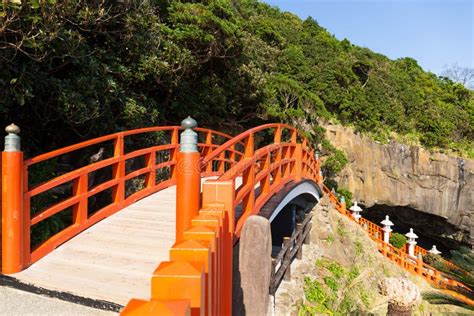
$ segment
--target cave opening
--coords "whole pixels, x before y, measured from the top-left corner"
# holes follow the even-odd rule
[[[469,232],[464,231],[450,223],[445,218],[435,215],[427,213],[405,206],[390,206],[381,204],[377,204],[369,208],[365,208],[361,215],[365,218],[379,225],[382,220],[388,215],[394,224],[392,228],[394,232],[400,233],[405,235],[411,227],[418,236],[417,243],[420,247],[430,250],[434,244],[437,248],[441,252],[443,257],[450,258],[450,250],[457,250],[462,246],[471,246],[466,242]]]

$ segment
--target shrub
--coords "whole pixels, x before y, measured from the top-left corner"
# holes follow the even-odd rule
[[[340,197],[344,197],[347,209],[348,207],[349,209],[352,205],[353,193],[350,191],[345,189],[339,188],[337,188],[336,191],[339,196]]]
[[[396,248],[400,249],[405,246],[407,240],[405,236],[399,233],[393,233],[390,237],[389,241],[391,245],[392,245]]]
[[[339,172],[347,165],[348,161],[348,160],[344,152],[340,150],[336,149],[324,162],[322,166],[328,176],[334,176]]]
[[[356,265],[352,265],[349,270],[336,261],[329,259],[318,259],[316,263],[322,280],[314,279],[307,277],[304,278],[304,287],[306,302],[298,305],[298,315],[347,315],[358,314],[357,311],[367,308],[369,304],[369,294],[362,284],[360,284],[358,278],[361,273],[359,269]]]
[[[444,271],[448,269],[447,265],[443,262],[441,257],[438,255],[427,253],[427,254],[423,256],[423,262],[427,263],[428,264],[441,271]]]

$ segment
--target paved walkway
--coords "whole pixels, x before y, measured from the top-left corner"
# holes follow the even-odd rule
[[[40,316],[45,315],[66,316],[74,316],[78,315],[91,316],[98,316],[117,315],[113,312],[104,311],[60,300],[30,293],[14,289],[8,287],[0,286],[0,315],[7,316]]]

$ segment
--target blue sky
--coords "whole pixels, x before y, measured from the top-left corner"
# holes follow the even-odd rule
[[[460,66],[474,68],[474,0],[326,0],[264,0],[264,2],[277,6],[282,10],[292,12],[304,19],[308,16],[312,16],[322,26],[339,39],[347,38],[353,43],[386,55],[391,58],[408,57],[414,57],[424,69],[440,74],[446,65],[456,63]]]

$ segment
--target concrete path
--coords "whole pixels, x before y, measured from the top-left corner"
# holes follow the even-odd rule
[[[47,297],[13,289],[8,287],[0,286],[0,315],[7,316],[40,316],[44,315],[71,316],[81,315],[88,316],[98,316],[117,315],[113,312],[104,311],[52,298]]]

